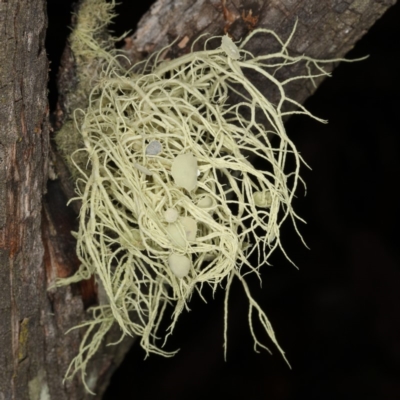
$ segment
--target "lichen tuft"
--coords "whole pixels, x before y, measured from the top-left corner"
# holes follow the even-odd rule
[[[305,56],[292,57],[286,49],[294,31],[285,42],[271,30],[255,29],[239,46],[222,37],[222,48],[193,52],[173,60],[158,63],[158,55],[125,71],[118,63],[118,54],[92,33],[111,20],[112,7],[106,8],[106,17],[96,18],[88,4],[102,4],[101,0],[89,0],[79,13],[81,23],[71,38],[82,78],[91,89],[87,107],[74,111],[78,150],[66,142],[62,146],[70,156],[77,174],[77,197],[82,203],[77,236],[77,254],[81,262],[80,270],[71,277],[57,281],[57,286],[65,285],[95,276],[107,295],[107,302],[91,309],[92,318],[78,327],[88,327],[78,354],[67,373],[69,377],[80,371],[83,379],[87,362],[97,350],[104,336],[115,322],[120,326],[122,335],[136,335],[146,352],[170,357],[176,353],[164,350],[160,344],[161,337],[172,333],[179,316],[195,291],[200,294],[206,284],[214,290],[225,287],[225,352],[229,291],[234,277],[240,281],[249,301],[249,322],[256,349],[265,347],[257,338],[252,325],[252,316],[254,311],[271,340],[283,355],[267,317],[251,295],[244,276],[249,272],[260,277],[260,267],[268,263],[270,255],[279,247],[284,253],[280,238],[280,228],[286,219],[291,219],[298,234],[296,222],[301,220],[291,207],[294,194],[301,179],[299,173],[302,159],[284,128],[283,119],[288,114],[305,114],[323,122],[285,94],[285,86],[294,79],[309,79],[328,74],[323,68],[324,60],[317,61]],[[273,54],[253,56],[244,46],[257,35],[271,35],[280,44],[281,50]],[[274,77],[277,70],[298,62],[312,66],[318,73],[293,78],[280,82]],[[247,77],[245,72],[251,70],[280,92],[279,102],[273,105]],[[175,307],[169,331],[161,335],[158,330],[167,305]],[[96,56],[103,59],[95,80],[85,74],[85,69]],[[263,171],[257,168],[252,161],[257,158],[264,162]],[[287,103],[298,108],[291,112],[283,109]],[[257,254],[257,263],[248,261],[253,253]],[[293,160],[294,169],[288,167],[288,158]],[[233,101],[232,92],[240,101]],[[256,116],[262,115],[261,124]]]

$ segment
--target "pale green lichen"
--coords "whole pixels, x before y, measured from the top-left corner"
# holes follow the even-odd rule
[[[21,322],[19,328],[18,352],[18,361],[20,362],[26,358],[27,356],[27,345],[29,337],[29,318],[24,318]]]
[[[79,152],[75,157],[74,163],[71,162],[71,154],[84,147],[82,138],[76,126],[76,121],[73,117],[73,110],[80,108],[86,108],[88,105],[90,92],[103,74],[103,69],[111,64],[118,65],[116,58],[119,53],[115,48],[115,43],[120,38],[114,38],[107,29],[115,16],[114,11],[115,1],[108,2],[103,0],[85,0],[80,3],[78,12],[75,16],[75,25],[69,39],[69,45],[75,61],[74,79],[75,83],[70,83],[63,106],[67,114],[65,121],[56,136],[56,144],[75,181],[80,176],[74,164],[78,164],[82,170],[87,167],[87,159],[84,159],[84,155],[80,158]]]
[[[46,378],[46,373],[44,369],[40,369],[35,377],[28,382],[28,386],[29,400],[50,400],[50,396],[49,389]]]
[[[201,297],[204,284],[215,290],[225,287],[225,352],[227,339],[227,323],[229,291],[234,277],[240,281],[249,300],[249,324],[256,348],[266,348],[257,338],[252,326],[252,316],[255,311],[269,337],[283,355],[267,317],[251,295],[244,274],[251,272],[260,277],[260,268],[277,248],[281,249],[280,228],[288,217],[296,227],[297,216],[292,207],[292,200],[300,179],[299,172],[302,159],[286,133],[283,123],[284,115],[299,113],[314,117],[302,106],[285,94],[285,86],[294,79],[309,79],[328,74],[321,66],[328,61],[316,61],[305,56],[291,57],[287,49],[291,36],[284,42],[272,30],[260,29],[253,31],[237,48],[225,38],[220,48],[193,52],[173,60],[158,62],[159,53],[149,61],[136,65],[126,72],[121,69],[114,52],[97,43],[93,36],[85,41],[75,29],[74,35],[81,41],[75,47],[82,57],[87,53],[100,56],[104,61],[91,91],[87,108],[75,110],[75,121],[83,146],[71,156],[80,177],[77,181],[78,199],[82,202],[77,237],[77,253],[81,263],[79,271],[70,278],[59,280],[56,285],[65,285],[95,276],[108,297],[105,303],[91,309],[92,318],[78,326],[88,328],[83,338],[79,353],[70,365],[67,376],[71,376],[80,371],[83,379],[88,360],[93,356],[105,335],[115,322],[121,329],[121,340],[126,335],[137,335],[146,352],[169,356],[176,353],[164,350],[158,341],[163,335],[157,331],[168,304],[174,307],[172,322],[166,336],[172,332],[179,316],[196,291]],[[254,56],[243,48],[256,35],[272,35],[281,46],[281,50],[273,54]],[[317,74],[290,78],[280,83],[274,75],[277,70],[295,62],[303,62],[313,67]],[[280,94],[278,104],[272,104],[246,77],[243,71],[257,73],[276,88]],[[265,169],[258,170],[251,161],[254,157],[263,159]],[[98,29],[89,23],[94,16],[86,10],[87,31]],[[296,106],[298,110],[291,112],[282,110],[286,102]],[[147,151],[149,143],[159,142],[158,151]],[[248,262],[252,253],[258,253],[256,265]],[[294,161],[294,170],[288,170],[287,160],[290,156]],[[231,103],[232,91],[240,98],[239,102]],[[256,113],[264,116],[265,124],[257,122]],[[82,169],[82,159],[86,159],[90,169]],[[103,2],[91,0],[85,4]]]

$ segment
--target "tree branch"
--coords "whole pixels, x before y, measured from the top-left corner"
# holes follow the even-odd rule
[[[275,0],[263,1],[241,0],[158,0],[142,19],[136,32],[125,41],[129,58],[135,62],[179,39],[165,57],[173,58],[188,52],[193,42],[200,34],[221,35],[227,32],[236,40],[242,39],[254,28],[265,28],[273,30],[283,39],[288,38],[297,20],[297,29],[289,47],[289,52],[294,56],[302,54],[318,59],[333,59],[342,58],[353,48],[355,44],[396,0],[324,0]],[[316,89],[310,82],[296,81],[286,87],[287,95],[302,104]],[[270,38],[260,37],[251,41],[245,48],[255,54],[265,54],[273,52],[276,48],[276,42]],[[301,74],[298,64],[285,70],[287,74],[282,79]],[[196,44],[197,49],[203,47],[204,39]],[[321,83],[322,79],[316,80],[317,85]],[[332,70],[334,66],[330,65],[327,70]]]

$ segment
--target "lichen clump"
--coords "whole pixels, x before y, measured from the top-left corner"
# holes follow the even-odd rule
[[[265,346],[256,338],[251,321],[254,310],[272,341],[282,353],[267,317],[251,296],[244,275],[250,272],[260,276],[260,267],[267,263],[272,252],[281,246],[280,227],[288,217],[295,223],[298,218],[292,208],[292,200],[299,181],[300,156],[285,131],[282,118],[289,113],[282,108],[287,101],[298,107],[296,113],[311,114],[285,95],[285,85],[294,78],[280,82],[273,75],[286,64],[304,62],[317,68],[319,74],[327,74],[316,61],[303,56],[291,57],[286,49],[290,39],[283,41],[271,30],[259,29],[252,32],[238,47],[227,37],[222,38],[222,46],[216,49],[193,52],[173,60],[159,61],[160,52],[148,61],[124,71],[114,56],[91,91],[88,108],[75,111],[76,127],[85,146],[72,155],[72,160],[86,158],[89,168],[85,169],[75,163],[80,176],[77,183],[78,197],[82,204],[77,233],[77,253],[82,265],[75,275],[57,283],[63,285],[94,277],[107,294],[107,302],[92,309],[92,318],[81,325],[89,327],[84,337],[79,355],[73,360],[69,372],[84,371],[86,364],[113,323],[118,323],[123,335],[137,335],[146,352],[169,356],[174,354],[163,349],[158,327],[168,304],[174,306],[172,320],[167,334],[172,332],[182,310],[186,308],[194,292],[202,296],[203,285],[226,289],[225,314],[225,327],[227,323],[229,289],[235,276],[241,282],[249,300],[249,321],[256,348]],[[255,56],[245,50],[246,44],[256,35],[272,35],[282,48],[275,54]],[[248,70],[258,74],[281,93],[279,102],[273,105],[246,76]],[[287,170],[287,157],[294,159],[294,170]],[[263,159],[263,170],[256,168],[254,159]],[[256,253],[256,263],[249,261],[252,253]],[[312,79],[311,73],[300,79]]]

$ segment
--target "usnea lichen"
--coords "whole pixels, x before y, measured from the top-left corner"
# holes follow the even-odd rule
[[[283,123],[285,115],[298,112],[313,117],[303,106],[286,96],[285,87],[293,79],[309,79],[328,74],[321,66],[327,61],[317,61],[304,56],[292,57],[287,48],[293,34],[284,41],[271,30],[257,28],[237,46],[229,37],[223,36],[220,48],[209,50],[196,51],[172,60],[159,62],[160,53],[126,71],[119,65],[117,54],[101,44],[94,36],[86,35],[83,49],[78,49],[78,56],[88,48],[104,61],[90,93],[87,108],[75,109],[75,127],[83,146],[74,152],[71,159],[78,173],[77,197],[82,203],[76,235],[78,256],[81,262],[79,271],[70,278],[59,280],[57,286],[95,277],[106,293],[107,301],[91,309],[92,318],[79,326],[87,328],[79,353],[72,362],[67,374],[71,376],[80,370],[83,379],[87,363],[112,325],[117,322],[123,335],[136,335],[146,352],[169,356],[176,353],[164,350],[158,329],[167,306],[174,306],[172,321],[166,336],[172,332],[180,314],[187,306],[194,292],[202,296],[202,289],[208,284],[214,292],[220,287],[225,289],[225,348],[226,352],[228,301],[231,284],[235,278],[240,281],[249,300],[249,323],[255,346],[267,349],[256,336],[252,323],[254,312],[272,341],[282,354],[267,316],[252,297],[245,279],[246,274],[253,273],[260,277],[260,268],[277,248],[281,249],[280,228],[288,217],[295,225],[299,218],[291,207],[294,194],[300,180],[299,171],[302,160],[292,141],[287,136]],[[275,54],[255,56],[244,48],[257,35],[271,35],[281,47]],[[258,74],[280,93],[279,103],[272,104],[246,76],[248,70]],[[307,63],[308,75],[280,81],[274,75],[278,69],[297,62]],[[257,169],[252,161],[256,158],[263,160],[264,170]],[[282,109],[288,102],[298,109],[292,112]],[[287,161],[289,157],[295,161],[293,170],[288,170]],[[253,252],[257,255],[255,264],[249,261]],[[85,25],[85,29],[94,31],[97,27]],[[94,3],[103,3],[98,0],[89,0],[86,4]],[[232,102],[232,92],[240,101]],[[84,159],[89,167],[81,165]],[[80,38],[80,30],[74,36]]]

